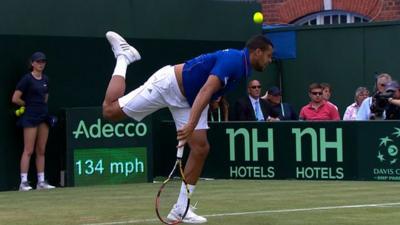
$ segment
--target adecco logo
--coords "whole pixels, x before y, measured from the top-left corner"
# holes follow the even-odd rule
[[[96,123],[87,125],[84,120],[80,120],[78,125],[76,129],[72,133],[75,139],[84,138],[88,139],[91,138],[109,138],[116,137],[121,138],[126,136],[129,137],[139,136],[139,137],[147,135],[147,128],[146,124],[140,122],[136,124],[134,123],[122,123],[112,124],[108,123],[102,124],[102,119],[98,118]]]

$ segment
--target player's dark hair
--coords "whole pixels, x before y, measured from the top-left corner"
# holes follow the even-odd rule
[[[251,51],[253,51],[257,49],[257,48],[263,50],[263,51],[269,48],[269,46],[273,47],[273,45],[271,41],[265,36],[260,34],[259,34],[252,37],[248,40],[246,44],[246,48],[247,48]]]

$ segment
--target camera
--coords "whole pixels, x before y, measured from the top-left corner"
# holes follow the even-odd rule
[[[388,108],[390,104],[388,100],[388,99],[393,97],[394,95],[394,91],[388,90],[389,91],[381,92],[376,92],[372,97],[372,103],[370,108],[371,112],[370,120],[382,120],[384,119],[383,114],[384,111]]]

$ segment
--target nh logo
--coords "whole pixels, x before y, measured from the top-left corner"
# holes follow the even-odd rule
[[[248,130],[244,128],[236,129],[229,128],[225,130],[229,137],[230,161],[236,161],[236,138],[240,137],[244,139],[244,151],[245,161],[258,161],[259,159],[258,154],[261,149],[268,149],[268,161],[274,161],[274,154],[273,129],[267,129],[267,137],[263,137],[267,140],[263,141],[258,140],[258,129],[255,128],[251,129],[251,134],[250,134]],[[252,148],[250,151],[250,142],[252,144]],[[241,145],[239,149],[243,149]],[[250,140],[250,135],[252,136]]]
[[[316,131],[312,128],[306,128],[302,130],[299,128],[293,128],[291,133],[295,135],[296,151],[296,161],[301,163],[302,159],[302,142],[303,138],[307,137],[311,138],[311,142],[312,162],[326,162],[326,155],[327,149],[337,150],[336,151],[337,162],[343,162],[343,151],[342,132],[342,128],[336,128],[336,141],[330,141],[330,142],[326,140],[326,128],[319,128],[319,161],[318,158],[318,136]]]

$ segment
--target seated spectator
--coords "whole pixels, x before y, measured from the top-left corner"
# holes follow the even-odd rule
[[[329,104],[331,104],[336,107],[337,110],[339,108],[334,104],[331,102],[330,103],[330,99],[332,95],[332,89],[330,84],[326,83],[321,83],[320,85],[322,86],[323,94],[323,99]]]
[[[365,87],[358,87],[355,92],[354,100],[356,101],[347,107],[343,117],[343,120],[356,120],[357,114],[358,111],[364,99],[368,98],[369,96],[369,92],[367,88]]]
[[[357,120],[384,119],[385,117],[385,112],[377,111],[374,110],[377,109],[372,106],[374,106],[373,101],[374,103],[376,99],[374,96],[376,96],[385,91],[385,86],[389,81],[393,81],[390,75],[386,73],[381,73],[383,74],[378,75],[376,79],[375,88],[373,96],[367,98],[363,101],[357,113],[356,121]],[[374,109],[372,113],[371,111],[371,107]]]
[[[298,115],[290,104],[282,102],[282,97],[281,92],[279,88],[275,86],[269,88],[265,95],[261,98],[271,105],[273,110],[278,113],[279,113],[279,119],[282,120],[298,120]]]
[[[303,107],[301,110],[300,115],[300,120],[314,121],[329,120],[340,120],[339,112],[338,111],[336,107],[335,107],[331,104],[327,103],[327,101],[323,99],[322,94],[323,96],[323,89],[321,85],[317,83],[312,83],[309,87],[309,96],[311,100],[311,102]]]
[[[221,96],[216,99],[217,100],[212,100],[210,104],[209,103],[208,117],[208,121],[215,122],[217,122],[228,121],[229,109],[229,104],[227,100],[226,100],[224,96]]]
[[[272,108],[266,101],[262,100],[260,102],[261,85],[258,80],[252,80],[248,83],[247,88],[248,96],[243,97],[237,100],[234,107],[235,114],[234,118],[238,121],[270,121],[277,120],[279,115]]]

